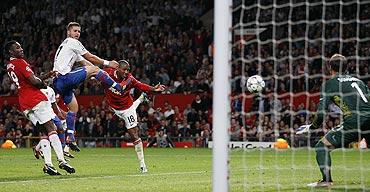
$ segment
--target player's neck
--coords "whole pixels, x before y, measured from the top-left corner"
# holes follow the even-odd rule
[[[122,78],[122,77],[119,73],[119,71],[115,70],[114,72],[114,76],[118,79],[124,80],[126,78]]]

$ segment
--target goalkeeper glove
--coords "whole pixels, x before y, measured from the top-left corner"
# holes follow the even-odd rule
[[[296,131],[297,136],[298,135],[308,133],[310,128],[312,124],[307,124],[309,125],[303,125],[299,127]]]

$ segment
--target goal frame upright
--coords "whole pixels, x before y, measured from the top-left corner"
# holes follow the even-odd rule
[[[214,192],[225,192],[229,190],[228,172],[228,166],[229,154],[228,145],[229,139],[228,130],[230,126],[230,104],[229,99],[231,91],[230,79],[231,77],[231,54],[232,20],[232,0],[214,0],[215,9],[214,14],[214,67],[213,80],[214,84],[213,89],[213,148],[212,146],[213,154],[213,177],[212,179]]]

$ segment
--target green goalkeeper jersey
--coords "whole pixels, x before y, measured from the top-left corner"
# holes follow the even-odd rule
[[[360,79],[353,77],[349,75],[341,75],[339,76],[335,76],[324,83],[321,88],[320,103],[319,103],[316,115],[312,123],[313,128],[317,128],[322,124],[324,117],[325,111],[327,110],[330,103],[334,103],[341,109],[344,121],[348,120],[353,121],[361,120],[361,117],[366,116],[370,116],[370,107],[369,88]],[[352,124],[355,126],[351,128],[357,128],[356,124]]]

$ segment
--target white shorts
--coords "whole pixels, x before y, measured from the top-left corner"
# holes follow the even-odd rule
[[[23,112],[27,119],[29,119],[35,126],[37,123],[42,124],[43,124],[51,120],[56,116],[53,110],[49,101],[42,101],[35,106],[32,109],[23,111]]]
[[[113,109],[114,112],[117,116],[125,121],[125,125],[127,129],[130,129],[136,127],[138,124],[136,109],[140,103],[140,101],[136,100],[131,107],[125,110],[117,110]]]

